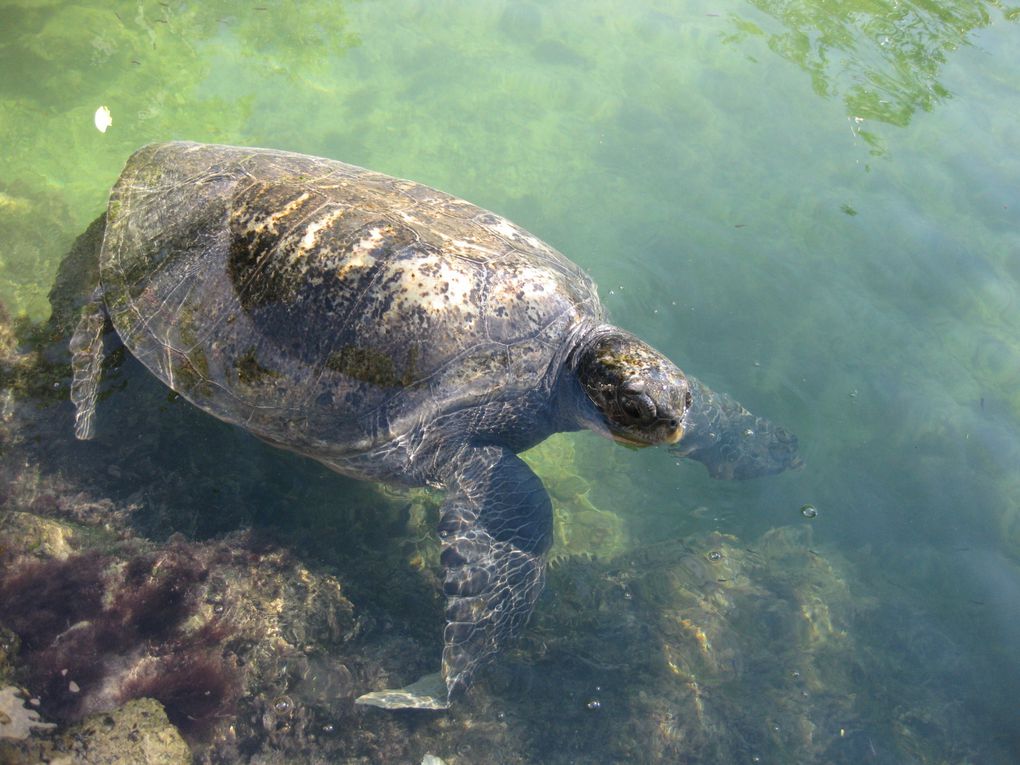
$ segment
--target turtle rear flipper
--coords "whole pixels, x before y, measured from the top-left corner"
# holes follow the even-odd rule
[[[444,586],[447,602],[441,675],[430,675],[403,689],[366,694],[358,699],[358,703],[390,708],[445,709],[453,696],[467,687],[473,674],[524,629],[544,584],[545,556],[552,542],[552,508],[548,494],[537,475],[509,449],[493,445],[467,447],[450,459],[443,480],[450,489],[441,511],[439,531],[443,547],[440,559],[446,571]]]
[[[71,399],[75,407],[75,436],[82,440],[92,439],[95,430],[94,418],[104,353],[103,333],[107,318],[101,293],[97,290],[90,301],[83,307],[80,319],[70,342],[71,361],[73,376],[71,387]]]
[[[449,708],[448,690],[441,673],[437,672],[425,676],[403,688],[366,693],[358,697],[354,703],[365,706],[372,706],[387,709],[414,709],[441,710]]]

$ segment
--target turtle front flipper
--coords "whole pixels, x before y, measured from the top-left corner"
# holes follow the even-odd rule
[[[755,416],[730,396],[712,391],[694,378],[688,377],[692,396],[692,403],[686,415],[685,433],[681,441],[669,450],[673,454],[695,460],[704,464],[712,477],[723,479],[744,479],[779,473],[787,469],[799,467],[804,463],[798,454],[798,442],[796,436],[784,428],[763,418]]]
[[[445,480],[449,493],[443,506],[438,530],[443,544],[441,560],[446,570],[444,590],[448,598],[441,677],[428,676],[401,690],[374,692],[358,698],[358,703],[391,708],[445,708],[453,696],[468,685],[474,673],[523,630],[544,584],[545,555],[552,541],[552,512],[550,500],[540,480],[522,460],[505,448],[490,445],[465,448],[450,461]],[[438,699],[435,684],[444,691]]]
[[[75,407],[75,436],[83,441],[94,437],[94,419],[104,351],[103,333],[107,318],[101,293],[98,289],[89,302],[84,306],[78,323],[69,345],[72,356],[71,360],[73,377],[71,387],[71,399]]]

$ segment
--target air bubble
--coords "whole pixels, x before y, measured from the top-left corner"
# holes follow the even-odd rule
[[[800,514],[806,518],[813,518],[817,517],[818,513],[817,509],[813,505],[809,504],[804,504],[800,509]]]
[[[273,703],[273,709],[279,714],[288,714],[293,710],[294,706],[293,701],[287,696],[279,696]]]

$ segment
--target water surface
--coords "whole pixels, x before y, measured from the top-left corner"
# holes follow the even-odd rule
[[[528,2],[186,3],[4,3],[0,9],[0,297],[11,314],[42,322],[58,264],[76,235],[102,211],[106,194],[130,152],[148,141],[182,139],[267,146],[327,156],[436,186],[514,219],[592,273],[614,321],[648,340],[701,379],[799,434],[807,467],[790,475],[738,484],[713,482],[697,464],[676,465],[666,452],[627,452],[588,435],[559,439],[535,457],[561,508],[561,553],[533,627],[542,636],[588,577],[593,591],[613,581],[641,600],[648,632],[607,629],[600,639],[654,652],[648,676],[604,669],[615,661],[585,637],[600,630],[591,612],[553,655],[527,641],[510,663],[522,673],[556,663],[566,668],[560,694],[538,681],[481,679],[495,699],[491,709],[558,709],[577,731],[598,721],[599,736],[579,739],[543,737],[543,721],[520,713],[472,740],[476,758],[488,743],[533,762],[653,761],[1014,763],[1019,757],[1020,617],[1020,99],[1017,9],[1000,2],[631,2]],[[697,598],[726,578],[702,571],[705,554],[731,550],[734,585],[721,587],[711,608]],[[655,742],[626,742],[633,718],[660,713]],[[433,721],[415,727],[415,758],[435,743]],[[110,108],[114,125],[100,134],[92,116],[101,104]],[[687,540],[685,551],[640,555],[666,540]],[[599,601],[610,626],[626,606],[606,596]],[[778,712],[753,711],[755,693],[765,687]],[[291,521],[308,527],[329,514],[322,506]],[[574,571],[584,549],[609,564]],[[453,750],[434,752],[453,762],[481,761]],[[821,673],[802,688],[802,660]],[[274,469],[285,475],[297,461],[283,455]],[[654,705],[669,686],[673,707]],[[472,720],[470,699],[456,721]]]

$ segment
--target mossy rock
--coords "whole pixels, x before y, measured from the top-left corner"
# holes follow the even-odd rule
[[[73,758],[69,762],[97,765],[189,765],[192,761],[191,752],[178,731],[169,721],[163,708],[155,699],[136,699],[111,712],[94,715],[66,731],[60,740]]]
[[[39,558],[64,560],[81,547],[77,532],[70,524],[25,512],[9,511],[0,514],[0,561],[26,556]]]
[[[558,433],[522,456],[541,478],[550,495],[554,511],[554,544],[549,557],[555,562],[566,557],[579,555],[608,560],[627,550],[629,540],[623,519],[614,513],[599,508],[590,500],[591,484],[577,472],[574,437]]]

